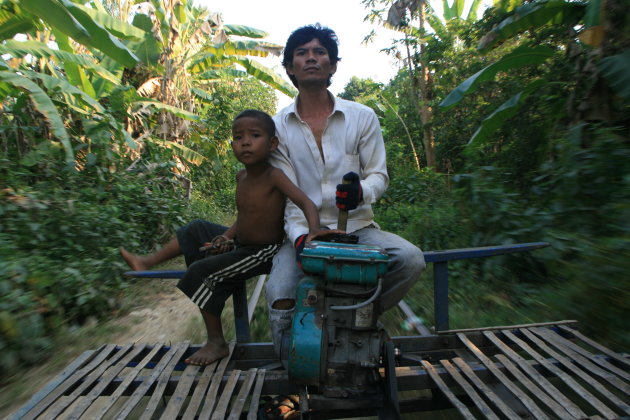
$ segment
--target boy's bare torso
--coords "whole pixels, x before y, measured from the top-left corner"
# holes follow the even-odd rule
[[[281,243],[284,238],[284,213],[286,197],[275,185],[273,173],[280,170],[270,166],[254,175],[244,170],[237,175],[236,201],[238,213],[236,237],[241,244],[248,245],[259,245]]]

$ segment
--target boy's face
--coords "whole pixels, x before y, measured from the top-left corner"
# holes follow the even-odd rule
[[[297,47],[293,53],[293,59],[291,64],[287,69],[287,73],[295,77],[299,84],[310,83],[314,82],[319,83],[323,82],[327,84],[328,78],[336,72],[336,64],[332,64],[327,49],[321,44],[319,40],[315,38],[307,43]]]
[[[233,139],[231,144],[234,155],[239,161],[245,165],[253,165],[262,162],[267,161],[270,153],[276,149],[278,144],[278,140],[276,136],[270,136],[266,130],[264,125],[258,118],[250,117],[241,117],[234,122],[232,127]]]

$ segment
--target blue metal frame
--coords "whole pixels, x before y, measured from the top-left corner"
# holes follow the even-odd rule
[[[430,251],[424,252],[425,263],[433,263],[434,277],[434,303],[435,331],[449,330],[448,303],[448,262],[466,259],[488,257],[535,250],[549,246],[547,242],[528,243],[446,250],[442,251]],[[238,343],[246,343],[250,341],[246,289],[243,285],[233,295],[236,336]],[[185,270],[158,270],[154,271],[130,271],[125,273],[126,277],[145,278],[178,279],[183,277]]]

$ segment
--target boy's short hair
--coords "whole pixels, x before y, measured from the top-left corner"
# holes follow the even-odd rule
[[[322,46],[326,48],[332,65],[334,65],[341,59],[338,55],[338,40],[337,36],[333,30],[317,23],[301,27],[292,32],[287,41],[283,53],[283,58],[282,65],[286,68],[292,65],[294,52],[296,48],[309,42],[316,38]],[[297,81],[294,76],[288,75],[292,82],[297,88]],[[331,75],[328,80],[328,86],[331,86]]]
[[[234,119],[232,124],[234,124],[238,119],[242,118],[249,117],[257,119],[262,122],[266,132],[271,137],[276,136],[276,129],[275,124],[271,116],[263,111],[251,109],[247,109],[239,113]]]

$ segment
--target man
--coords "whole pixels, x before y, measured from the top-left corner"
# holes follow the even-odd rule
[[[280,143],[278,149],[271,155],[271,163],[282,170],[315,204],[319,210],[321,225],[333,229],[337,228],[338,207],[350,210],[348,219],[347,232],[357,236],[360,243],[380,246],[390,254],[388,273],[384,280],[380,311],[395,306],[418,279],[425,266],[422,252],[414,245],[394,234],[380,230],[374,221],[371,204],[377,201],[386,190],[389,180],[386,167],[385,148],[378,119],[371,109],[360,104],[334,97],[328,90],[339,60],[336,34],[331,30],[318,24],[299,28],[290,35],[284,50],[283,66],[299,93],[294,103],[281,110],[274,118]],[[295,254],[303,244],[304,235],[308,233],[308,226],[298,207],[288,201],[285,213],[285,228],[288,238],[274,258],[272,269],[266,285],[266,295],[269,306],[272,336],[276,350],[279,355],[283,334],[290,330],[291,320],[294,311],[296,286],[304,275],[297,262]],[[344,176],[357,177],[351,185],[338,185]]]

